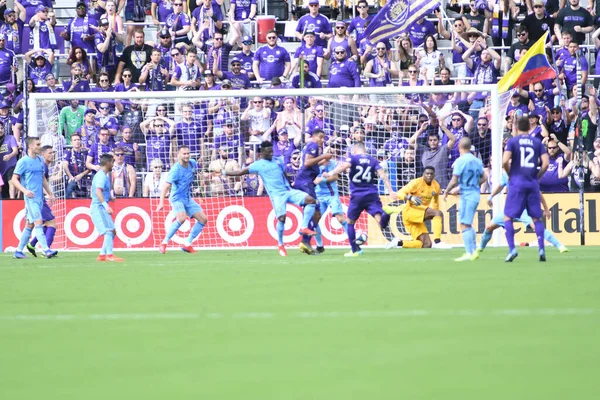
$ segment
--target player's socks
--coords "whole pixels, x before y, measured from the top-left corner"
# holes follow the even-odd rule
[[[114,233],[111,231],[107,231],[109,232],[105,232],[104,237],[103,249],[105,250],[105,254],[108,255],[112,255],[113,253]]]
[[[355,244],[356,237],[356,233],[354,224],[348,224],[348,236],[351,247],[353,253],[358,251],[358,247],[356,243]]]
[[[32,247],[35,247],[37,245],[38,241],[37,237],[34,237],[31,241],[30,243]],[[47,239],[46,231],[47,233],[47,228],[45,225],[43,228],[44,236],[45,234]],[[50,246],[50,244],[47,245]]]
[[[162,243],[166,245],[169,241],[175,234],[181,226],[182,224],[177,220],[175,220],[168,229],[167,234],[165,238]]]
[[[544,231],[544,239],[550,243],[555,247],[557,248],[561,248],[563,246],[553,234],[550,230],[546,229]]]
[[[545,237],[544,232],[545,230],[544,225],[541,220],[537,220],[539,221],[534,221],[535,232],[536,234],[540,251],[544,251],[545,249],[545,241],[544,243]]]
[[[26,245],[29,241],[32,233],[32,229],[30,228],[25,227],[21,235],[20,241],[18,245],[17,250],[18,252],[22,252]]]
[[[323,243],[321,229],[319,225],[317,225],[316,224],[315,229],[316,234],[315,239],[317,246],[322,248],[323,247]]]
[[[46,240],[46,236],[44,234],[43,226],[41,225],[37,225],[39,226],[35,226],[33,232],[38,241],[42,247],[43,251],[48,250],[48,245]]]
[[[205,225],[205,224],[202,223],[197,221],[196,222],[192,228],[186,240],[186,245],[190,247],[192,243],[196,237],[200,234],[203,229]]]
[[[432,218],[431,227],[432,225],[433,236],[434,240],[439,239],[437,240],[441,239],[442,231],[442,221],[443,221],[441,216],[436,216]]]
[[[422,242],[419,240],[413,240],[411,241],[403,241],[402,246],[404,248],[422,248]]]
[[[505,234],[507,241],[507,242],[509,249],[509,253],[513,252],[515,249],[515,245],[514,236],[515,234],[513,221],[509,219],[504,221]]]
[[[465,251],[467,255],[471,255],[473,252],[471,234],[471,229],[473,228],[467,228],[461,232],[462,235],[465,248]]]
[[[380,224],[380,226],[382,230],[388,227],[390,219],[390,215],[386,213],[385,213],[381,215]]]
[[[316,210],[316,205],[314,204],[308,204],[304,206],[304,210],[302,223],[302,227],[308,227],[311,221]]]
[[[278,243],[280,246],[284,244],[284,239],[285,224],[282,222],[278,220],[276,227],[277,231],[278,241]]]
[[[348,232],[348,224],[346,220],[345,220],[341,223],[344,230],[347,235]]]
[[[56,228],[51,226],[45,230],[45,234],[48,246],[50,247],[52,244],[53,243],[56,231]]]
[[[469,232],[470,245],[471,253],[472,255],[475,251],[477,246],[476,241],[476,233],[473,227],[471,226],[469,229],[470,233]]]
[[[489,231],[485,230],[482,236],[482,238],[479,247],[481,250],[485,249],[492,237],[492,232],[487,232]]]

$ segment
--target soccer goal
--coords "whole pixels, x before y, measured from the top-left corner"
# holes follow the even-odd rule
[[[456,142],[467,133],[473,138],[474,150],[483,160],[490,173],[489,186],[500,181],[502,140],[504,125],[504,107],[495,85],[418,86],[417,87],[227,90],[158,92],[31,94],[29,99],[30,121],[28,135],[53,135],[52,121],[58,113],[56,102],[77,99],[83,102],[93,102],[98,110],[94,127],[87,127],[85,135],[97,135],[103,126],[109,130],[110,151],[116,152],[114,142],[125,152],[126,164],[134,168],[135,182],[129,180],[128,167],[118,166],[113,171],[113,189],[118,188],[114,215],[117,231],[116,247],[153,248],[158,246],[174,216],[167,201],[163,210],[157,211],[160,193],[170,166],[177,161],[177,146],[187,145],[198,164],[197,178],[193,185],[193,195],[207,214],[209,222],[194,246],[202,248],[238,248],[275,246],[276,218],[259,178],[251,175],[236,179],[223,177],[220,171],[246,167],[256,158],[259,143],[269,139],[286,164],[286,176],[292,182],[299,167],[299,154],[310,133],[317,128],[326,131],[325,149],[339,160],[343,160],[354,142],[364,142],[368,152],[377,158],[389,177],[395,192],[412,179],[420,177],[425,166],[436,165],[436,179],[444,189],[450,177],[452,161],[458,156]],[[63,198],[55,206],[60,232],[66,232],[58,246],[64,248],[95,247],[96,238],[85,210],[89,203],[88,199],[65,199],[65,177],[57,193]],[[393,215],[391,229],[382,235],[371,218],[363,217],[356,228],[368,230],[369,245],[385,245],[392,235],[407,238],[400,215]],[[444,213],[444,241],[450,244],[462,244],[457,219],[458,196],[451,196],[448,204],[442,202],[439,207]],[[347,245],[347,239],[340,224],[328,211],[320,220],[326,246]],[[297,244],[301,210],[288,205],[285,240],[290,244]],[[476,217],[475,228],[479,235],[492,214],[483,195],[480,210]],[[349,203],[348,177],[341,177],[338,186],[344,208]],[[481,116],[468,108],[466,100],[473,97],[483,98]],[[380,192],[384,204],[402,205],[403,201],[391,198],[380,183]],[[62,160],[69,147],[58,144],[56,160]],[[497,195],[493,208],[501,210],[504,199]],[[184,235],[191,226],[186,222],[179,233]],[[181,244],[184,238],[176,235],[173,246]],[[92,143],[96,138],[86,137],[83,142]],[[95,153],[107,150],[100,146]],[[62,142],[54,133],[55,142]]]

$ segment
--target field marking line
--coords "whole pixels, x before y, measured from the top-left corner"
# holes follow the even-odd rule
[[[542,317],[565,316],[593,316],[600,315],[600,309],[590,308],[544,308],[542,309],[507,309],[485,310],[469,309],[447,310],[392,310],[370,311],[317,311],[291,312],[235,312],[231,313],[217,312],[209,312],[199,313],[191,312],[169,313],[105,313],[83,314],[28,314],[0,315],[0,321],[46,321],[53,322],[76,321],[124,321],[147,320],[186,320],[209,319],[259,320],[274,319],[326,319],[381,318],[449,317],[462,318],[499,317],[530,317],[535,316]]]

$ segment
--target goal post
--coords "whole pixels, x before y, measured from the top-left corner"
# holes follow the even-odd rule
[[[160,163],[167,172],[170,164],[176,161],[175,147],[190,140],[189,135],[195,131],[193,157],[199,161],[198,179],[194,183],[193,194],[206,208],[209,220],[207,227],[193,245],[206,248],[254,246],[274,242],[272,235],[257,241],[252,235],[234,234],[269,225],[262,216],[251,221],[255,206],[265,213],[264,218],[270,218],[271,207],[267,196],[257,196],[255,185],[260,183],[255,177],[224,180],[215,173],[215,168],[242,168],[256,157],[256,147],[261,140],[270,139],[282,145],[282,156],[289,165],[289,176],[293,178],[297,152],[289,147],[300,134],[300,147],[306,133],[316,128],[324,128],[327,138],[326,147],[342,160],[355,140],[365,141],[373,154],[379,158],[390,178],[394,190],[398,190],[411,179],[419,176],[423,167],[420,152],[427,144],[427,134],[438,134],[442,146],[446,146],[445,134],[435,124],[417,138],[412,157],[409,142],[419,128],[419,118],[429,113],[420,103],[433,104],[448,116],[441,123],[452,129],[452,113],[446,113],[450,107],[438,99],[449,95],[466,97],[467,93],[480,92],[489,95],[490,148],[480,149],[490,155],[491,185],[500,183],[505,95],[500,96],[496,85],[474,85],[444,86],[296,89],[209,90],[205,91],[55,93],[31,93],[28,99],[30,124],[28,136],[40,136],[43,114],[39,111],[51,102],[75,100],[92,101],[97,105],[106,102],[110,104],[110,115],[98,118],[114,117],[118,125],[113,141],[120,142],[124,126],[132,127],[125,112],[115,116],[114,107],[116,103],[132,105],[151,132],[132,133],[146,156],[136,160],[134,167],[137,173],[136,196],[143,196],[146,181],[152,181],[153,168]],[[158,246],[165,232],[165,227],[174,217],[167,203],[164,211],[155,211],[159,199],[150,191],[148,199],[148,213],[152,223],[151,234],[153,248]],[[346,245],[340,225],[329,215],[320,224],[326,225],[331,245]],[[286,227],[286,241],[294,242],[298,240],[296,220],[298,212],[288,206],[289,223]],[[267,123],[260,120],[260,109],[264,110],[266,103],[260,107],[253,102],[257,100],[273,100],[275,110]],[[460,232],[456,233],[445,227],[443,239],[453,245],[461,245]],[[159,148],[165,144],[151,137],[154,128],[163,130],[161,119],[166,127],[160,138],[170,137],[169,148]],[[369,244],[384,245],[389,237],[373,235],[369,226]],[[493,213],[502,211],[504,198],[498,195],[494,200]],[[347,181],[340,180],[340,192],[346,205],[348,192]],[[445,225],[456,224],[456,200],[452,210],[454,216],[444,216]],[[448,150],[449,158],[444,180],[448,181],[454,150]],[[71,221],[69,202],[58,202],[68,218],[62,218]],[[240,137],[240,143],[228,139],[230,122],[235,137]],[[161,108],[167,109],[165,119],[156,118]],[[384,187],[379,185],[385,203],[395,200],[385,197]],[[398,227],[392,227],[392,234],[406,234]],[[503,242],[497,231],[493,243],[497,245]],[[160,187],[163,176],[156,175],[155,186]],[[308,104],[307,110],[295,110],[298,104]],[[263,134],[263,128],[275,127],[271,134]],[[477,134],[477,121],[473,122],[472,136]],[[222,217],[224,209],[236,217]],[[126,243],[134,247],[140,245],[135,240]],[[291,109],[286,108],[290,98],[294,104]],[[182,236],[191,227],[184,225]],[[176,237],[175,245],[179,244],[183,237]],[[193,114],[192,120],[186,115],[187,111]],[[367,218],[361,223],[366,230]],[[69,240],[65,240],[65,247],[70,248]],[[489,220],[489,212],[481,217]],[[174,133],[167,129],[174,124]],[[432,94],[438,96],[436,104]],[[237,165],[231,161],[233,154]]]

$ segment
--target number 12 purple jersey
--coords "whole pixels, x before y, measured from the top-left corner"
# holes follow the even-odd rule
[[[509,187],[532,187],[533,184],[539,191],[539,181],[537,176],[539,169],[540,161],[543,154],[547,153],[545,147],[539,139],[523,135],[511,138],[506,145],[506,151],[511,151],[512,155],[511,160]]]

